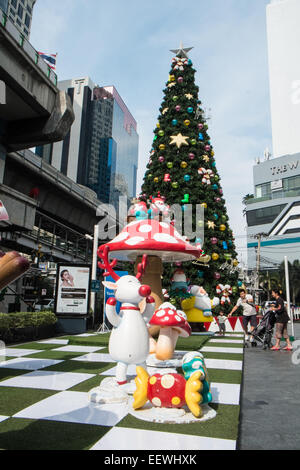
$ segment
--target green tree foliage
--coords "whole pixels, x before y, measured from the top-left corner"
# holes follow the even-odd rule
[[[158,122],[154,132],[153,146],[150,153],[150,158],[144,178],[140,199],[146,201],[161,194],[169,205],[178,204],[182,205],[182,213],[188,209],[188,204],[193,206],[193,230],[204,224],[205,234],[204,241],[196,238],[189,240],[197,244],[201,244],[203,251],[212,258],[209,263],[204,266],[194,264],[190,262],[182,265],[191,284],[202,285],[212,298],[216,295],[216,288],[218,284],[229,284],[233,289],[231,303],[235,301],[238,295],[238,274],[236,269],[237,259],[233,234],[230,228],[225,202],[221,185],[221,179],[217,169],[214,151],[208,132],[208,127],[201,101],[198,98],[199,89],[195,82],[195,70],[191,62],[181,50],[172,61],[169,79],[164,90],[163,100],[159,111]],[[196,204],[204,206],[204,220],[196,220]],[[168,285],[175,267],[171,271],[166,264],[164,280]],[[182,220],[175,220],[175,227],[185,235]],[[225,310],[229,310],[231,306],[227,304]]]

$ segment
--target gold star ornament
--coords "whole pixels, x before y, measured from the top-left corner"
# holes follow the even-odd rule
[[[168,112],[169,108],[164,108],[162,112],[163,116],[164,115]]]
[[[184,136],[180,133],[175,136],[171,136],[171,137],[170,145],[175,145],[178,147],[176,148],[181,148],[182,145],[189,145],[187,141],[189,138],[188,136]]]
[[[212,221],[208,221],[207,224],[208,228],[211,229],[215,229],[216,226],[214,222]]]
[[[193,95],[189,93],[184,95],[186,96],[185,97],[190,100],[193,98]]]

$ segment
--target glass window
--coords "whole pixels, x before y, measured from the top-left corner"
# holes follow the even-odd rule
[[[24,10],[22,6],[20,5],[19,5],[17,13],[20,18],[22,19],[23,17]]]
[[[250,211],[247,211],[247,222],[248,226],[252,226],[268,224],[273,222],[280,213],[286,206],[286,204],[282,204],[282,205],[273,206],[254,210]]]
[[[28,4],[27,5],[27,11],[28,11],[31,16],[32,14],[32,10]]]
[[[28,29],[30,25],[30,16],[27,14],[26,13],[25,20],[25,24],[27,27]]]
[[[300,176],[294,176],[296,177],[292,177],[284,179],[283,182],[284,190],[289,191],[300,189]]]
[[[15,11],[12,9],[10,9],[10,16],[15,17]]]
[[[8,5],[8,0],[0,0],[0,9],[1,9],[6,13],[7,13]]]
[[[17,0],[11,0],[11,4],[16,10],[17,6]]]

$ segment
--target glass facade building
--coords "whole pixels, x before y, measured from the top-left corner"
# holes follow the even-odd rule
[[[128,203],[136,194],[139,138],[137,132],[137,124],[124,102],[114,87],[103,87],[95,86],[87,76],[85,79],[74,79],[58,83],[59,88],[67,92],[73,104],[75,115],[75,121],[69,133],[63,142],[37,148],[36,153],[67,176],[80,184],[88,187],[96,193],[99,200],[114,205],[118,210],[119,196],[127,198]]]

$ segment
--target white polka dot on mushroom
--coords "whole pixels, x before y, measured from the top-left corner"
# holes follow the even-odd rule
[[[130,246],[133,246],[138,244],[144,241],[144,238],[142,237],[135,236],[137,237],[133,237],[128,240],[125,241],[125,245],[126,244]]]
[[[157,318],[158,316],[159,318],[164,316],[165,315],[165,311],[163,310],[159,311],[156,313]]]
[[[146,225],[141,225],[138,229],[139,232],[145,233],[150,232],[152,231],[152,227],[150,225],[144,224]]]
[[[182,320],[182,318],[177,315],[176,314],[175,319],[179,322],[183,321]]]
[[[163,228],[167,228],[168,229],[170,227],[169,224],[168,224],[164,222],[160,222],[160,226]]]
[[[163,320],[167,322],[168,320],[169,322],[169,317],[167,315]]]
[[[127,232],[123,232],[121,233],[110,242],[111,243],[117,243],[126,239],[129,237],[129,233]]]
[[[160,242],[176,244],[178,243],[176,239],[170,235],[168,234],[162,233],[158,233],[154,235],[153,238],[155,241]]]

